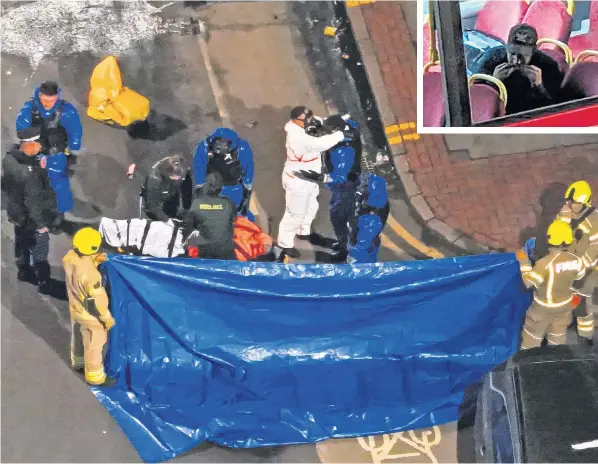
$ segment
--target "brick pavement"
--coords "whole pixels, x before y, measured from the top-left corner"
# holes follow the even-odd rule
[[[399,144],[393,133],[388,137],[398,172],[413,207],[432,230],[464,250],[476,252],[488,248],[514,250],[528,237],[544,227],[559,206],[566,185],[576,180],[586,179],[598,193],[598,137],[563,137],[531,135],[517,137],[484,135],[462,137],[471,139],[470,150],[451,150],[444,135],[423,135],[404,138]],[[415,39],[408,30],[414,31],[413,24],[408,24],[401,2],[377,2],[348,9],[353,31],[377,101],[382,120],[385,126],[416,121],[416,60]],[[494,146],[509,144],[505,153],[491,155]],[[541,150],[530,151],[538,142],[550,142]],[[537,137],[553,137],[541,140]]]

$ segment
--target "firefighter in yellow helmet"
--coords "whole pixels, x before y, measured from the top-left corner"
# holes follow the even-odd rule
[[[584,277],[586,269],[581,259],[567,249],[573,242],[573,232],[569,224],[560,220],[555,220],[549,227],[547,233],[549,248],[548,254],[536,262],[532,269],[525,265],[521,265],[523,281],[528,288],[534,288],[534,299],[526,315],[522,338],[521,349],[527,349],[540,346],[545,336],[550,345],[564,344],[566,340],[566,330],[572,320],[572,312],[582,299],[571,289],[573,282]]]
[[[114,326],[115,322],[108,308],[109,300],[102,283],[101,275],[97,268],[107,257],[99,252],[102,241],[101,234],[95,229],[89,227],[78,230],[73,239],[73,249],[69,251],[63,259],[72,330],[71,345],[71,357],[72,367],[76,370],[84,369],[86,382],[91,385],[102,386],[109,386],[114,384],[115,380],[106,376],[103,364],[104,350],[107,340],[108,331]]]
[[[576,311],[577,318],[578,334],[582,342],[591,344],[595,333],[595,316],[598,312],[598,295],[596,294],[598,285],[598,210],[592,206],[592,191],[588,183],[584,181],[578,181],[570,185],[565,195],[565,204],[561,210],[558,217],[571,225],[574,232],[574,243],[570,250],[582,259],[587,270],[586,278],[575,286],[579,294],[585,297]]]

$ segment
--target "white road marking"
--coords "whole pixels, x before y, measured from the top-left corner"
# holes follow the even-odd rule
[[[575,444],[572,444],[571,447],[575,450],[582,450],[594,448],[598,448],[598,439],[592,441]]]

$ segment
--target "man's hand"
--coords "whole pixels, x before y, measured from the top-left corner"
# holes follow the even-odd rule
[[[41,168],[44,169],[47,167],[47,157],[44,156],[40,158],[39,163]]]
[[[45,227],[36,231],[40,234],[47,233],[49,232],[49,228],[47,227]]]
[[[324,174],[317,173],[316,171],[310,170],[301,170],[297,171],[294,171],[293,174],[297,177],[306,180],[314,182],[322,182],[324,179]]]
[[[104,323],[107,332],[108,331],[115,326],[115,320],[112,318],[109,319],[109,320]]]
[[[499,65],[495,68],[495,69],[492,75],[496,78],[502,81],[503,80],[507,78],[511,73],[513,71],[514,67],[512,64],[508,63],[504,63]]]
[[[528,65],[530,66],[524,66],[522,69],[523,74],[529,79],[531,84],[535,87],[540,86],[543,82],[542,77],[542,73],[541,69],[536,66]]]

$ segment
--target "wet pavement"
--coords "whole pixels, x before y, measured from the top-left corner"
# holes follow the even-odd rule
[[[63,96],[78,108],[84,125],[84,149],[72,181],[77,221],[94,221],[98,215],[121,219],[137,216],[140,179],[155,161],[176,151],[190,158],[198,142],[222,123],[223,118],[252,144],[257,168],[254,193],[261,226],[267,227],[270,216],[274,235],[284,207],[280,175],[284,158],[284,135],[282,128],[293,105],[306,104],[318,114],[327,114],[330,108],[351,112],[363,126],[372,125],[354,93],[355,87],[342,65],[333,41],[322,40],[320,28],[305,29],[305,18],[319,16],[320,25],[330,12],[328,2],[292,3],[223,4],[193,9],[177,3],[163,10],[162,17],[190,24],[190,18],[205,20],[209,31],[206,49],[209,55],[207,65],[197,35],[162,35],[134,43],[133,48],[119,56],[124,84],[150,98],[152,109],[150,130],[127,131],[104,125],[85,116],[89,75],[101,58],[91,50],[64,53],[44,60],[33,70],[27,57],[2,54],[2,153],[14,136],[14,121],[22,103],[29,99],[36,84],[47,79],[57,80],[63,88]],[[2,452],[5,462],[139,462],[139,457],[113,420],[68,365],[69,321],[65,295],[39,296],[31,285],[18,282],[12,260],[13,232],[2,211]],[[174,460],[182,462],[317,462],[319,449],[312,445],[234,451],[206,444]],[[69,234],[52,236],[50,261],[56,281],[64,280],[60,261],[71,244]],[[325,191],[321,197],[322,209],[314,228],[325,234],[332,234],[326,211],[328,197]],[[381,260],[414,259],[398,246],[381,250]],[[364,134],[370,155],[378,152],[376,130]],[[127,181],[126,171],[128,164],[137,163],[139,177]],[[333,89],[324,86],[326,69],[333,69]],[[398,206],[399,221],[410,221],[410,213]],[[312,257],[313,247],[304,245],[304,259]]]

